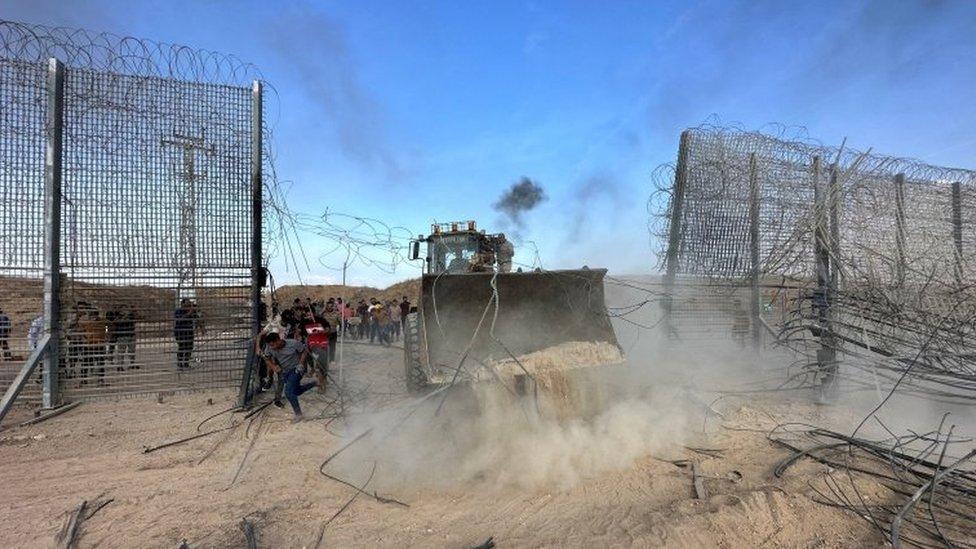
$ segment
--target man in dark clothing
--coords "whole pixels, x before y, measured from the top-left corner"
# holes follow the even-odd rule
[[[107,324],[107,343],[106,358],[108,362],[115,364],[118,372],[124,371],[124,367],[116,361],[116,354],[118,339],[118,331],[117,322],[122,314],[115,310],[109,310],[105,315],[105,321]]]
[[[369,307],[364,300],[360,300],[357,309],[357,313],[360,319],[359,331],[359,339],[364,339],[368,332],[370,326],[369,311]]]
[[[181,307],[175,311],[174,318],[174,335],[177,345],[177,366],[178,370],[189,370],[194,344],[195,333],[199,316],[196,309],[196,305],[189,299],[183,299],[181,302]]]
[[[3,360],[11,360],[12,356],[10,350],[8,341],[11,328],[11,319],[0,309],[0,348],[3,352]]]
[[[400,319],[404,333],[406,333],[406,318],[410,311],[410,307],[411,305],[407,297],[408,296],[403,296],[401,303],[399,305],[401,314]]]
[[[285,334],[291,334],[292,332],[298,324],[298,319],[295,314],[294,309],[288,308],[283,310],[280,316],[280,321],[285,330]]]
[[[338,333],[342,323],[341,315],[340,311],[336,308],[336,303],[330,299],[326,304],[322,316],[327,324],[325,325],[328,335],[329,346],[328,351],[328,359],[330,364],[335,361]]]
[[[298,340],[290,339],[282,339],[277,333],[269,333],[265,338],[268,348],[266,355],[272,359],[284,380],[284,395],[291,405],[295,415],[294,421],[301,421],[303,417],[298,398],[302,394],[308,390],[317,386],[319,382],[313,381],[302,385],[300,368],[307,358],[308,352],[307,346]]]
[[[136,348],[135,335],[135,317],[133,312],[126,306],[117,316],[114,324],[115,338],[118,354],[118,364],[121,369],[127,362],[132,369],[139,369],[139,367],[135,362],[135,352]]]

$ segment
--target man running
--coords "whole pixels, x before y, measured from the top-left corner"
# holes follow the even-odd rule
[[[269,333],[265,339],[268,346],[267,355],[274,360],[284,381],[284,393],[294,412],[293,422],[298,422],[304,419],[299,402],[298,397],[308,390],[317,386],[319,382],[313,381],[305,384],[301,383],[302,374],[299,367],[307,360],[308,350],[306,344],[294,339],[283,339],[276,333]]]

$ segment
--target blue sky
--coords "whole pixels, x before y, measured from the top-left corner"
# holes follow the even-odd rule
[[[810,137],[893,155],[917,157],[934,164],[964,167],[976,166],[976,101],[976,2],[901,1],[849,2],[368,2],[92,1],[0,0],[0,17],[37,23],[86,27],[231,53],[257,64],[277,91],[274,120],[279,174],[291,182],[292,208],[311,214],[329,210],[374,218],[424,233],[432,220],[477,219],[485,229],[516,231],[521,239],[535,242],[544,267],[605,266],[618,273],[650,273],[655,262],[646,226],[651,171],[675,157],[680,130],[713,118],[754,130],[773,123],[806,127]],[[522,175],[543,185],[549,199],[526,216],[523,228],[510,227],[491,206]],[[315,260],[331,244],[309,235],[303,238],[312,269],[300,273],[305,282],[334,281],[340,276]],[[356,264],[349,271],[349,282],[382,284],[418,273],[404,265],[391,274]],[[279,260],[273,264],[279,281],[295,280],[299,274]],[[531,264],[533,253],[523,246],[515,259]],[[341,265],[342,257],[329,256],[323,262]]]

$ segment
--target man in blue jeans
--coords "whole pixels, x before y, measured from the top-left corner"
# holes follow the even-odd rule
[[[294,339],[283,339],[276,333],[269,333],[265,338],[268,348],[267,355],[274,360],[280,370],[279,374],[284,381],[284,393],[286,398],[292,406],[295,415],[293,422],[301,421],[303,417],[298,398],[302,394],[308,390],[317,386],[319,382],[313,381],[305,384],[301,383],[302,374],[299,367],[306,362],[308,351],[306,344]]]

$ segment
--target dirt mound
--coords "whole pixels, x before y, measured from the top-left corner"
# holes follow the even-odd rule
[[[494,363],[498,373],[516,375],[523,372],[522,367],[531,375],[543,375],[577,368],[610,364],[622,362],[624,358],[618,347],[607,342],[594,342],[572,341],[520,356],[517,363],[514,359],[506,359]]]

